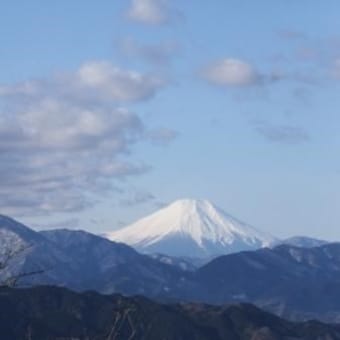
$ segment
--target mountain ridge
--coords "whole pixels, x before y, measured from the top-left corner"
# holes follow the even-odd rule
[[[272,340],[276,339],[287,340],[340,340],[340,325],[330,325],[314,321],[299,323],[288,321],[266,312],[250,304],[242,304],[218,306],[212,306],[194,303],[186,304],[161,304],[139,296],[133,297],[126,297],[119,295],[101,295],[94,292],[76,293],[63,288],[41,286],[27,289],[16,289],[0,288],[0,324],[2,340],[23,339],[77,339],[81,340],[92,339],[114,339],[118,340],[137,339],[157,340],[161,339],[174,340],[184,339],[189,340],[239,340],[243,339],[262,340]]]
[[[0,271],[0,282],[4,282],[9,278],[24,272],[41,271],[41,274],[24,278],[20,283],[24,285],[30,285],[45,284],[63,286],[79,291],[94,289],[106,293],[113,293],[117,291],[128,295],[145,293],[155,297],[163,293],[164,288],[171,284],[175,286],[182,272],[170,265],[141,254],[127,245],[110,241],[104,238],[84,231],[62,230],[61,229],[38,232],[31,229],[13,219],[7,218],[0,221],[0,234],[1,250],[14,248],[19,251],[9,262],[7,267]],[[5,255],[3,251],[0,255],[0,262]]]

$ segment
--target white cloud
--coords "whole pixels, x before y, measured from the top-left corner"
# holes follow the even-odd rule
[[[203,74],[206,80],[207,80],[214,84],[222,86],[247,86],[255,84],[260,81],[261,77],[257,71],[249,64],[240,60],[227,58],[213,63],[204,70]]]
[[[0,198],[0,207],[5,208],[14,207],[22,213],[34,209],[35,212],[69,211],[83,209],[91,203],[90,196],[112,188],[112,180],[142,173],[148,169],[144,166],[133,163],[123,156],[140,137],[144,130],[143,125],[138,116],[124,109],[88,108],[68,105],[57,102],[48,102],[26,108],[22,107],[22,111],[13,112],[11,125],[16,127],[12,129],[12,135],[1,129],[0,134]]]
[[[164,80],[153,75],[149,74],[142,74],[134,71],[124,70],[109,63],[104,61],[93,61],[84,64],[75,72],[56,75],[47,79],[32,80],[9,86],[0,86],[0,96],[5,97],[13,97],[18,96],[29,99],[37,99],[51,95],[63,100],[67,100],[97,103],[110,102],[128,102],[146,99],[154,95],[159,89],[165,85]]]
[[[244,61],[238,59],[230,58],[225,58],[212,63],[204,68],[201,74],[204,79],[214,85],[225,87],[246,87],[251,86],[271,83],[276,81],[282,78],[282,75],[274,73],[269,73],[267,74],[259,72],[255,67],[248,63]]]
[[[153,96],[164,85],[155,77],[117,68],[108,63],[91,62],[83,65],[75,72],[37,80],[31,80],[13,85],[0,86],[0,208],[2,212],[15,215],[22,214],[44,214],[52,212],[66,212],[84,209],[99,199],[102,195],[115,189],[117,181],[128,176],[136,176],[150,169],[141,162],[134,161],[128,156],[132,146],[146,137],[146,129],[138,115],[125,108],[120,107],[120,102],[129,102],[145,100]]]
[[[170,16],[169,12],[168,1],[166,0],[132,0],[131,6],[128,10],[127,15],[130,19],[141,23],[148,24],[157,25],[162,24],[168,21]]]

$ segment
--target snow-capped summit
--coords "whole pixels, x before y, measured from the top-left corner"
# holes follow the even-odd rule
[[[203,258],[216,256],[244,250],[251,250],[268,246],[275,240],[273,237],[246,224],[229,215],[208,201],[204,200],[195,200],[185,199],[176,201],[162,209],[122,229],[108,233],[105,236],[111,240],[126,243],[145,253],[163,253],[171,256],[198,257]]]

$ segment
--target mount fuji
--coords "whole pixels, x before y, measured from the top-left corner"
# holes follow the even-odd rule
[[[122,229],[105,234],[104,236],[113,241],[125,243],[144,253],[150,254],[155,253],[165,254],[171,256],[193,258],[209,258],[224,254],[232,253],[247,250],[253,250],[264,247],[268,247],[276,241],[274,237],[264,232],[258,230],[236,219],[206,200],[195,200],[185,199],[176,201],[162,209]]]

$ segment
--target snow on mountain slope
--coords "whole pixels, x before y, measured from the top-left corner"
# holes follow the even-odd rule
[[[244,223],[237,220],[209,202],[205,200],[187,200],[179,200],[160,210],[122,229],[108,233],[105,236],[111,240],[126,243],[145,253],[160,253],[172,256],[180,256],[205,258],[245,250],[250,250],[268,246],[274,242],[275,238],[268,234],[260,231]]]
[[[273,247],[281,245],[289,245],[304,248],[312,248],[321,246],[326,244],[329,243],[328,241],[312,238],[304,236],[295,236],[284,240],[280,240],[276,242],[272,245]]]

